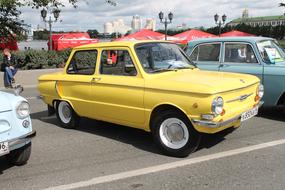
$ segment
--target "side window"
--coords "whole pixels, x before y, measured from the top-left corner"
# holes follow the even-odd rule
[[[190,59],[193,61],[197,61],[198,54],[199,50],[199,47],[197,46],[194,50],[194,52],[193,50],[191,56],[190,54]]]
[[[91,75],[94,74],[95,70],[96,62],[97,58],[97,54],[98,54],[97,50],[84,50],[82,51],[77,51],[73,56],[69,64],[67,71],[68,74]]]
[[[239,63],[258,63],[256,57],[252,48],[249,44],[233,43],[226,43],[225,46],[225,57],[224,61],[226,62]]]
[[[103,51],[102,52],[101,59],[100,72],[101,74],[114,75],[134,76],[138,75],[137,74],[137,72],[133,62],[129,53],[127,50],[105,50]]]
[[[212,61],[217,62],[219,61],[220,53],[220,49],[221,45],[218,43],[216,44],[203,44],[198,46],[198,61]]]

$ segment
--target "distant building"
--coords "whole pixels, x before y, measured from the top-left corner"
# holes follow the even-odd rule
[[[185,23],[180,24],[182,25],[177,25],[176,29],[177,27],[177,30],[183,30],[187,29],[187,24]]]
[[[104,33],[110,34],[114,32],[113,25],[112,23],[108,22],[104,24]]]
[[[138,31],[142,29],[142,21],[139,15],[134,15],[132,20],[131,25],[133,32]]]
[[[111,22],[108,22],[104,24],[104,33],[107,34],[117,33],[124,34],[128,32],[128,31],[132,29],[130,27],[125,25],[123,19],[118,19]]]
[[[235,26],[243,23],[248,25],[255,26],[270,26],[285,25],[285,15],[275,16],[271,16],[253,17],[249,17],[249,13],[247,9],[245,9],[242,14],[242,17],[237,19],[234,19],[226,25],[234,27]]]
[[[156,20],[152,18],[147,18],[146,21],[145,27],[143,28],[148,29],[154,31],[155,31],[156,27]]]

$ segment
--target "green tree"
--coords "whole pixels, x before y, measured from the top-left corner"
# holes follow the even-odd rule
[[[21,35],[23,33],[25,24],[24,25],[23,21],[19,20],[19,16],[21,13],[19,10],[20,7],[25,6],[29,6],[37,9],[41,7],[60,7],[64,6],[64,0],[0,0],[0,36],[5,37],[9,36],[9,37],[13,36],[11,34]],[[68,2],[72,4],[75,8],[78,0],[68,0]]]
[[[91,30],[90,28],[88,31],[87,29],[87,32],[91,38],[98,38],[98,36],[99,32],[95,29]]]

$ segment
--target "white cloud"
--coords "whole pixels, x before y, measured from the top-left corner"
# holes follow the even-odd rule
[[[171,10],[174,14],[174,18],[172,27],[179,25],[182,23],[186,23],[188,27],[193,27],[202,26],[206,27],[214,25],[213,15],[217,13],[221,15],[225,13],[228,17],[228,21],[240,17],[243,10],[247,8],[249,11],[250,16],[282,15],[285,11],[285,9],[278,7],[279,3],[283,0],[206,0],[208,1],[189,0],[117,0],[118,6],[114,7],[109,5],[103,0],[81,0],[76,10],[69,3],[62,9],[60,19],[62,22],[55,23],[54,26],[55,30],[63,30],[67,31],[74,30],[98,29],[102,32],[104,23],[119,18],[124,19],[126,24],[130,25],[131,20],[133,15],[137,14],[144,18],[150,17],[157,18],[157,27],[162,28],[163,27],[159,22],[157,14],[162,11],[167,15]],[[25,20],[26,23],[35,26],[39,24],[43,26],[40,15],[40,10],[24,7],[22,11],[21,19]],[[64,0],[65,3],[68,0]]]

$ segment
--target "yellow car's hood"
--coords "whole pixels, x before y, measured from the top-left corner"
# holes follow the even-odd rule
[[[215,94],[227,91],[230,91],[242,88],[258,83],[259,79],[256,77],[251,75],[223,72],[202,71],[198,69],[191,70],[183,70],[171,71],[162,73],[158,73],[152,74],[146,82],[145,87],[148,88],[164,90],[168,90],[186,92],[194,93],[211,94]]]

